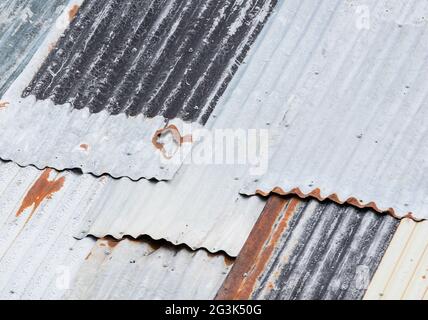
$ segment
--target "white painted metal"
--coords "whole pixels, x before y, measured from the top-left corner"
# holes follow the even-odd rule
[[[428,300],[428,221],[419,222],[415,222],[409,219],[403,219],[393,238],[365,295],[364,299],[374,300],[381,299],[424,299]]]

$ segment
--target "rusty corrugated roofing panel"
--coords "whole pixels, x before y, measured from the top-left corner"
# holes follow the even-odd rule
[[[100,201],[94,202],[88,213],[88,223],[82,227],[82,235],[92,234],[98,237],[109,235],[119,238],[127,234],[134,237],[144,233],[156,239],[162,237],[174,243],[185,243],[194,248],[203,247],[212,252],[223,250],[232,256],[236,256],[240,250],[264,206],[264,200],[260,197],[246,197],[238,194],[241,187],[243,178],[247,176],[254,163],[240,164],[197,164],[191,163],[180,168],[173,180],[155,183],[144,180],[134,183],[122,178],[117,184],[109,183],[108,192]],[[240,67],[218,103],[221,107],[214,110],[206,125],[210,130],[223,129],[241,130],[252,129],[269,129],[281,120],[286,110],[274,104],[264,105],[257,101],[265,96],[275,100],[279,92],[263,91],[264,87],[255,89],[273,81],[268,74],[275,71],[276,65],[269,62],[281,58],[275,49],[281,44],[281,40],[277,35],[284,29],[284,25],[278,14],[274,12],[251,49],[244,64]],[[250,98],[244,94],[254,88]],[[270,144],[275,142],[275,136],[271,136]],[[197,153],[200,146],[196,145],[193,151]]]
[[[1,110],[0,130],[5,133],[0,142],[0,157],[24,165],[35,164],[38,168],[53,167],[57,169],[76,168],[99,175],[105,173],[117,177],[171,179],[180,165],[180,158],[166,159],[160,155],[156,141],[158,132],[171,124],[177,127],[179,136],[186,135],[183,119],[198,128],[207,121],[217,101],[245,56],[277,0],[219,1],[104,1],[86,0],[64,35],[63,34],[43,65],[42,62],[49,52],[48,44],[58,39],[59,33],[53,32],[18,80],[3,97],[10,105]],[[35,93],[24,99],[20,96],[26,87],[25,95]],[[41,70],[36,74],[38,65]],[[175,145],[172,140],[168,144]]]
[[[376,272],[363,299],[397,299],[428,300],[428,222],[425,221],[417,223],[409,219],[403,219],[392,240]]]
[[[112,240],[97,240],[89,237],[77,241],[72,235],[85,218],[81,210],[98,194],[97,184],[102,181],[93,177],[89,180],[84,176],[69,172],[57,172],[51,169],[40,171],[32,167],[22,168],[11,162],[0,162],[0,299],[18,299],[101,298],[106,299],[122,297],[131,299],[144,298],[195,299],[212,298],[224,279],[233,261],[223,254],[213,255],[203,250],[193,251],[185,247],[176,247],[163,241],[153,241],[146,239],[135,241],[126,239],[118,243]],[[107,243],[117,244],[113,249]]]
[[[280,91],[279,105],[287,105],[287,112],[281,123],[282,137],[277,149],[272,150],[268,173],[261,178],[249,179],[241,191],[246,194],[260,193],[265,195],[273,191],[280,194],[295,193],[304,196],[312,196],[322,199],[328,198],[341,203],[346,202],[359,207],[369,207],[382,212],[387,211],[399,217],[410,215],[417,219],[428,218],[428,192],[426,159],[428,152],[426,141],[428,124],[427,89],[428,34],[427,30],[428,2],[423,0],[400,1],[284,1],[278,12],[283,21],[293,21],[282,34],[283,39],[278,51],[282,53],[274,71],[269,78],[277,80],[269,84],[268,89]],[[266,106],[272,103],[266,96],[260,103]]]
[[[296,198],[282,198],[272,195],[217,296],[220,299],[361,299],[379,263],[398,224],[395,218],[370,211],[364,211],[331,203],[320,203],[315,200],[300,200]]]
[[[148,240],[133,240],[125,239],[118,242],[110,240],[99,240],[88,256],[78,272],[77,277],[64,297],[68,299],[213,299],[227,274],[233,261],[221,254],[212,255],[203,250],[191,251],[184,247],[178,247],[165,243],[160,243]]]
[[[3,0],[0,4],[0,97],[4,94],[9,85],[14,81],[17,76],[24,68],[43,40],[51,26],[53,26],[57,18],[64,9],[69,1],[65,0],[42,1],[32,0]]]

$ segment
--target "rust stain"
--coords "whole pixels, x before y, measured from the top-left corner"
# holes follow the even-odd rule
[[[288,222],[296,210],[297,205],[301,202],[298,198],[289,199],[285,199],[277,195],[272,195],[269,199],[265,207],[237,258],[229,274],[216,296],[216,300],[245,299],[250,298],[253,290],[258,278],[263,271],[273,253],[277,243],[288,226]]]
[[[112,238],[107,238],[106,240],[105,238],[108,247],[111,248],[113,248],[117,246],[120,241],[121,240],[117,240]]]
[[[71,7],[71,8],[68,13],[68,18],[70,22],[74,19],[77,14],[77,13],[79,9],[79,5],[75,4]]]
[[[86,151],[87,151],[89,147],[88,144],[82,143],[84,144],[80,144],[80,148]]]
[[[234,265],[233,264],[235,261],[235,259],[228,256],[224,256],[224,261],[227,267],[228,266]]]
[[[48,169],[44,170],[40,176],[34,183],[27,193],[22,202],[20,207],[16,213],[16,217],[20,216],[26,208],[33,207],[27,221],[31,218],[35,211],[39,206],[45,199],[51,199],[52,195],[63,187],[65,179],[65,177],[60,177],[53,180],[49,180],[49,176],[52,169]]]
[[[88,260],[92,254],[92,252],[89,252],[85,258],[85,260]]]
[[[155,147],[157,149],[161,151],[164,157],[168,159],[169,159],[173,157],[167,154],[163,143],[158,142],[158,140],[162,135],[167,133],[171,133],[173,138],[176,143],[180,146],[184,143],[192,143],[193,141],[192,135],[188,135],[182,136],[179,131],[177,127],[174,125],[168,125],[167,127],[157,130],[154,135],[152,139],[152,143]]]
[[[4,102],[0,101],[0,108],[4,108],[8,106],[6,105],[9,105],[9,102],[5,101]]]
[[[259,189],[256,190],[255,194],[264,196],[268,196],[272,194],[276,194],[284,196],[289,195],[296,195],[302,199],[306,198],[311,197],[315,198],[320,201],[323,201],[327,199],[331,200],[336,203],[341,204],[349,204],[358,208],[363,209],[372,209],[379,213],[387,213],[394,217],[398,219],[409,218],[417,222],[422,220],[414,217],[412,212],[409,212],[405,215],[401,217],[398,216],[393,208],[389,208],[383,210],[378,207],[374,201],[372,201],[365,203],[361,200],[354,197],[350,197],[342,202],[336,193],[323,197],[321,195],[320,189],[316,188],[310,192],[306,194],[302,192],[299,188],[294,188],[289,191],[285,191],[279,187],[274,187],[273,189],[267,192]]]

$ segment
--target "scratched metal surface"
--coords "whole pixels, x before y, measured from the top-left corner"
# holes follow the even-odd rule
[[[400,221],[388,215],[379,214],[369,210],[361,210],[332,203],[321,203],[316,200],[301,200],[297,198],[286,199],[273,196],[268,203],[255,232],[250,236],[218,294],[217,299],[277,299],[281,300],[298,299],[358,299],[362,298]]]
[[[56,19],[65,7],[68,2],[67,0],[54,0],[50,1],[28,0],[5,0],[0,2],[0,97],[3,95],[8,87],[22,70],[39,47],[51,26],[55,23]]]
[[[11,162],[0,162],[0,299],[87,299],[91,298],[108,299],[116,298],[141,299],[177,299],[185,297],[189,299],[212,299],[230,268],[232,261],[222,254],[213,255],[201,250],[195,252],[185,247],[175,247],[168,243],[143,239],[136,241],[126,239],[119,243],[109,240],[98,240],[88,237],[77,241],[72,235],[84,218],[79,211],[96,196],[97,186],[73,172],[40,171],[32,167],[22,168]],[[91,182],[101,180],[92,178]]]
[[[428,151],[426,142],[428,123],[427,90],[428,36],[426,19],[428,12],[428,0],[399,1],[296,1],[284,1],[283,8],[291,8],[297,2],[302,5],[296,10],[286,10],[283,16],[286,22],[294,18],[283,38],[281,58],[274,73],[269,76],[278,80],[265,85],[270,89],[281,90],[281,104],[288,104],[288,111],[281,125],[283,136],[276,149],[272,150],[269,171],[257,180],[249,179],[241,191],[246,194],[267,194],[272,191],[282,194],[293,193],[313,196],[319,199],[329,198],[337,202],[347,202],[358,207],[368,207],[400,217],[409,215],[416,219],[428,219],[428,185],[426,161]],[[289,40],[299,38],[297,45]],[[262,103],[267,106],[270,102],[266,98]]]
[[[2,109],[0,128],[5,134],[0,142],[0,157],[5,160],[12,160],[22,165],[34,164],[39,168],[49,166],[57,169],[76,168],[98,175],[107,173],[115,177],[143,178],[162,180],[172,179],[181,162],[175,158],[168,160],[161,156],[152,141],[157,131],[172,123],[177,126],[181,135],[185,135],[184,120],[199,127],[207,121],[219,97],[225,89],[274,6],[276,0],[226,1],[113,1],[96,1],[86,0],[65,33],[52,32],[50,39],[41,45],[37,54],[3,97],[10,105]],[[50,52],[48,43],[57,42],[56,46]],[[174,146],[171,140],[165,147]]]

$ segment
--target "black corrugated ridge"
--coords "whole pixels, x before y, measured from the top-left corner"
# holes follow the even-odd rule
[[[398,225],[399,221],[388,215],[384,215],[367,210],[360,210],[331,203],[321,203],[314,200],[302,202],[290,221],[288,226],[275,247],[275,251],[266,268],[260,276],[251,298],[264,299],[361,299]]]
[[[177,117],[187,121],[198,121],[205,123],[222,93],[260,31],[277,0],[219,1],[214,0],[186,1],[165,0],[141,1],[128,1],[112,0],[104,1],[86,0],[68,29],[23,93],[23,97],[34,94],[38,100],[50,98],[57,104],[70,103],[77,109],[88,107],[93,114],[105,109],[112,114],[125,113],[132,116],[142,113],[150,118],[160,114],[169,119]]]

